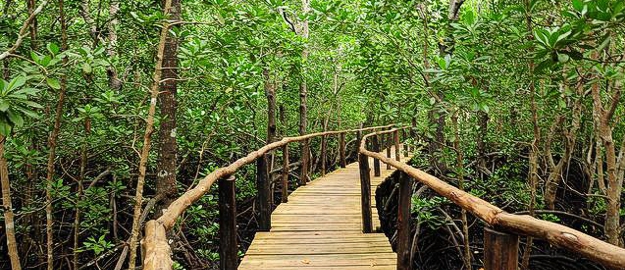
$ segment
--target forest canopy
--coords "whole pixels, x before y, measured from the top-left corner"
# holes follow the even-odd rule
[[[621,0],[381,0],[359,1],[321,0],[203,0],[122,1],[116,0],[1,0],[0,7],[0,173],[2,200],[0,269],[134,269],[142,266],[140,242],[145,221],[159,218],[174,200],[197,185],[203,177],[270,143],[285,138],[317,132],[394,124],[412,127],[407,143],[419,149],[410,164],[511,213],[522,213],[559,223],[623,248],[625,244],[625,208],[622,203],[625,174],[625,108],[622,95],[625,72],[625,3]],[[413,269],[480,269],[483,222],[430,190],[412,193]],[[168,235],[175,269],[217,269],[219,264],[218,192],[214,185],[178,219]],[[287,175],[289,191],[340,166],[340,143],[326,137],[291,145],[292,176]],[[603,267],[538,239],[521,238],[521,269],[595,269]],[[245,166],[235,173],[240,255],[244,254],[258,228],[256,166]],[[356,134],[347,134],[348,161],[357,162]],[[279,178],[282,154],[271,154],[267,169]],[[275,183],[275,205],[280,203],[280,183]]]

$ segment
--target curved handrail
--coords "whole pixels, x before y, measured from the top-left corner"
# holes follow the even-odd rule
[[[431,175],[402,162],[397,161],[382,154],[366,150],[366,140],[371,136],[390,133],[404,129],[405,127],[370,133],[363,136],[360,143],[359,153],[379,160],[394,167],[426,185],[440,195],[445,197],[490,225],[502,230],[543,239],[556,246],[562,247],[608,267],[616,269],[625,269],[625,249],[608,243],[581,232],[559,224],[534,218],[528,215],[519,215],[511,214],[479,198],[457,188]]]
[[[290,143],[302,141],[321,136],[334,135],[355,132],[361,132],[396,127],[395,123],[390,125],[353,129],[334,131],[328,131],[315,133],[294,137],[285,137],[279,141],[268,144],[224,167],[217,169],[200,180],[198,184],[193,188],[187,191],[177,199],[171,203],[162,216],[155,220],[151,220],[146,223],[144,231],[145,236],[142,242],[144,249],[144,269],[148,270],[163,269],[171,269],[172,262],[170,256],[170,248],[166,236],[166,232],[173,227],[176,221],[189,206],[198,200],[209,191],[211,186],[218,180],[222,178],[226,178],[233,174],[242,167],[255,161],[262,156],[271,151],[284,146]]]

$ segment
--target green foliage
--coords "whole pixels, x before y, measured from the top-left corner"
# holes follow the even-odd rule
[[[29,99],[33,96],[37,94],[40,90],[33,88],[24,87],[27,81],[27,78],[22,76],[17,76],[8,82],[0,78],[0,134],[7,137],[15,127],[20,127],[24,125],[24,116],[32,118],[37,118],[38,116],[34,109],[44,108],[37,103]]]

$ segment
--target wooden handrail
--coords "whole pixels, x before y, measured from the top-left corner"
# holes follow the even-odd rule
[[[498,230],[543,239],[552,244],[566,249],[610,268],[617,269],[625,269],[625,249],[608,243],[579,231],[559,224],[534,218],[528,215],[517,215],[511,214],[479,198],[457,188],[427,173],[379,153],[373,152],[366,149],[366,139],[372,136],[389,133],[404,129],[404,127],[389,130],[376,132],[364,135],[360,143],[359,154],[377,159],[396,168],[430,188],[440,195],[445,197],[460,207],[470,212]]]
[[[360,133],[373,130],[392,128],[397,124],[390,124],[390,125],[353,129],[313,133],[301,136],[293,137],[286,137],[280,140],[266,145],[257,150],[250,153],[225,167],[219,168],[201,179],[195,187],[187,191],[181,196],[170,204],[161,217],[155,220],[151,220],[146,223],[144,231],[145,236],[142,242],[144,251],[143,266],[144,270],[168,270],[172,269],[172,261],[170,257],[171,250],[166,237],[166,232],[172,228],[176,221],[188,207],[198,200],[207,193],[215,182],[221,179],[225,179],[234,174],[237,170],[246,165],[252,163],[269,152],[278,148],[288,149],[286,146],[290,143],[302,141],[321,136],[338,135],[342,138],[343,142],[342,149],[344,151],[344,134],[349,133],[356,132]],[[341,162],[344,166],[344,153],[341,156]],[[270,220],[269,223],[265,222],[264,225],[270,227]],[[259,163],[266,163],[263,160]],[[260,172],[264,175],[267,172]],[[268,230],[265,227],[260,229]],[[262,164],[259,166],[266,166]]]

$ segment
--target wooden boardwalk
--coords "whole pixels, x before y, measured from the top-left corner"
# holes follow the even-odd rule
[[[289,202],[280,204],[272,214],[272,228],[270,232],[258,232],[241,263],[238,269],[348,269],[396,269],[396,257],[386,236],[382,233],[362,234],[359,167],[357,161],[311,182],[306,186],[300,187],[289,196]],[[371,193],[374,197],[377,186],[394,172],[394,168],[388,171],[382,162],[380,177],[373,177],[373,160],[369,159],[371,171]],[[372,197],[373,227],[379,227],[379,220],[374,198]],[[402,155],[402,161],[409,160]],[[394,148],[391,154],[394,158]]]

